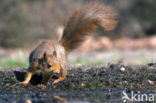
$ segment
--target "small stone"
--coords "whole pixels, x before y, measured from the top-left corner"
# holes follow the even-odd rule
[[[85,86],[85,83],[81,83],[81,86]]]
[[[121,66],[120,71],[124,72],[126,70],[124,69],[126,68],[122,67]]]

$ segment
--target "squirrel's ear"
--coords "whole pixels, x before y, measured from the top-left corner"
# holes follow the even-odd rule
[[[46,61],[48,58],[48,56],[46,52],[45,51],[43,57]]]
[[[55,50],[53,53],[53,54],[56,58],[57,56],[57,54]]]

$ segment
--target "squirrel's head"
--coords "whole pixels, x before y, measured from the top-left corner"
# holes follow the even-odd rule
[[[56,61],[57,57],[56,51],[54,51],[53,54],[48,54],[45,52],[43,56],[42,63],[43,64],[41,64],[44,72],[53,72],[54,70],[54,72],[58,69],[58,65],[56,68],[56,64],[60,65],[59,64],[57,60]]]

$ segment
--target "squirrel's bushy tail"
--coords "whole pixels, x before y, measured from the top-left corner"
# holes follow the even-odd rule
[[[63,35],[60,41],[67,51],[70,51],[77,48],[85,39],[86,36],[90,35],[90,31],[91,33],[97,26],[101,26],[102,27],[106,30],[108,31],[113,30],[117,22],[115,18],[116,17],[116,13],[113,12],[111,8],[101,3],[93,2],[94,3],[89,3],[85,5],[82,8],[78,9],[74,12],[73,13],[69,19],[63,33]]]

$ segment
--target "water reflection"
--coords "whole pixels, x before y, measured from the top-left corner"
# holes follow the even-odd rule
[[[26,103],[34,103],[29,99],[24,102]]]
[[[68,103],[66,98],[63,98],[59,96],[55,96],[53,97],[57,99],[62,103]]]
[[[32,99],[31,101],[31,99],[27,99],[24,101],[22,102],[26,103],[68,103],[66,98],[64,98],[59,96],[55,96],[51,98],[52,101],[49,100],[49,98],[47,102],[46,101],[46,100],[43,101],[41,100],[42,101],[38,100],[37,101]],[[18,103],[19,103],[23,101],[18,101]]]
[[[14,100],[14,103],[91,103],[89,101],[81,100],[71,100],[67,101],[67,99],[59,96],[54,96],[53,98],[45,100],[35,100],[31,99],[33,100],[29,99],[17,101],[15,102]]]
[[[121,103],[121,91],[108,92],[104,91],[66,91],[64,92],[51,93],[45,92],[36,93],[24,94],[0,94],[0,103]]]

